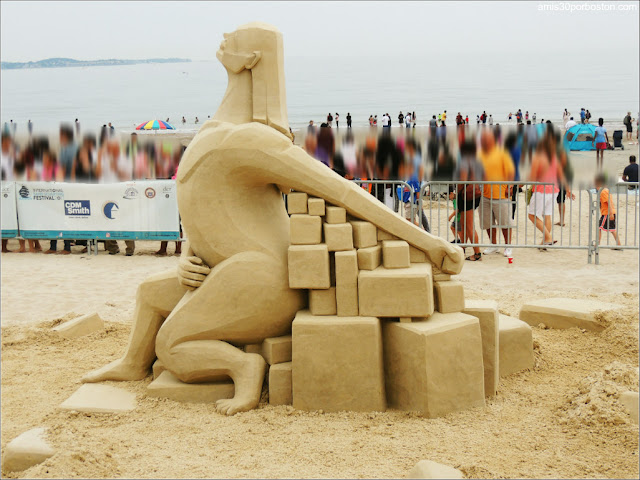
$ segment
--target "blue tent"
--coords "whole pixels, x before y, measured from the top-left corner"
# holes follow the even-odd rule
[[[578,151],[588,151],[596,149],[595,144],[591,144],[595,136],[595,126],[590,124],[578,124],[571,127],[565,134],[563,142],[565,150]]]

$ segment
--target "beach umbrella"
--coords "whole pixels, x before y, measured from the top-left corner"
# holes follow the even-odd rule
[[[175,127],[168,123],[164,121],[160,120],[151,120],[146,122],[145,122],[136,127],[136,130],[175,130]]]

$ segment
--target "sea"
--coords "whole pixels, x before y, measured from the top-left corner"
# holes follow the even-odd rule
[[[422,59],[411,56],[377,57],[374,52],[369,57],[325,56],[285,57],[285,70],[289,122],[294,132],[303,129],[312,119],[317,124],[325,120],[328,113],[339,113],[342,125],[346,126],[346,114],[351,113],[354,126],[368,126],[368,116],[389,113],[396,124],[399,112],[415,111],[418,125],[426,125],[430,116],[447,111],[448,125],[452,124],[457,113],[468,115],[471,123],[484,111],[493,115],[495,123],[505,124],[509,113],[521,109],[537,116],[537,122],[543,119],[559,124],[565,107],[578,119],[581,106],[590,109],[595,122],[599,116],[620,126],[628,110],[636,119],[639,109],[638,57],[614,66],[594,61],[587,49],[574,51],[562,50],[547,54],[508,55],[454,54],[427,53]],[[195,132],[208,116],[213,116],[225,92],[227,80],[226,71],[215,58],[209,61],[195,61],[188,63],[2,70],[0,123],[15,122],[17,134],[26,133],[28,120],[32,121],[35,132],[54,132],[62,122],[73,123],[77,117],[83,129],[95,131],[110,121],[120,132],[129,132],[143,122],[154,119],[168,120],[179,130]]]

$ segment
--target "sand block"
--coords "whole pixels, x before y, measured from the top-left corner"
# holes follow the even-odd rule
[[[628,391],[622,393],[619,398],[619,400],[628,412],[630,415],[632,423],[639,424],[639,392]]]
[[[330,287],[329,289],[319,290],[309,290],[309,309],[313,315],[336,315],[337,311],[336,304],[336,287]]]
[[[230,379],[227,381],[200,383],[185,383],[176,378],[170,371],[166,370],[160,374],[161,375],[147,386],[147,395],[154,397],[168,398],[177,402],[194,403],[214,403],[218,400],[223,399],[228,399],[234,397],[234,384]]]
[[[274,365],[269,368],[269,405],[290,405],[293,403],[292,394],[292,362],[287,362]]]
[[[520,311],[519,318],[532,326],[536,326],[542,323],[551,328],[563,329],[575,327],[592,331],[601,331],[606,327],[597,321],[595,312],[602,311],[616,310],[620,308],[620,305],[608,303],[587,299],[550,298],[529,302],[522,306]]]
[[[257,343],[259,344],[248,344],[244,346],[244,352],[247,353],[254,353],[262,355],[262,343]]]
[[[104,329],[104,322],[97,313],[92,313],[74,319],[59,325],[52,329],[62,337],[70,339],[76,338],[96,332]]]
[[[329,255],[326,243],[318,245],[293,245],[288,248],[289,287],[293,289],[327,289],[331,286],[330,277]]]
[[[323,410],[327,412],[345,411],[384,411],[386,407],[384,384],[383,359],[380,319],[371,317],[361,317],[313,316],[307,309],[298,312],[292,325],[293,347],[292,373],[293,405],[296,409],[309,410]]]
[[[291,192],[287,197],[288,214],[307,214],[308,197],[307,193],[297,192]]]
[[[152,367],[153,378],[156,379],[158,378],[160,374],[166,370],[166,368],[162,362],[161,362],[158,358],[154,363]]]
[[[320,216],[316,216],[301,214],[293,214],[290,218],[290,243],[293,245],[314,245],[322,243],[322,221]]]
[[[127,412],[135,409],[136,405],[136,395],[126,390],[120,388],[99,384],[84,384],[66,400],[59,407],[64,410],[74,410],[79,412],[92,413],[118,413]]]
[[[271,365],[290,362],[292,357],[292,338],[290,334],[285,336],[275,337],[265,339],[262,345],[262,355],[267,363]]]
[[[427,261],[426,253],[412,246],[409,246],[409,250],[410,260],[411,263],[426,263]]]
[[[463,312],[479,319],[482,341],[485,395],[487,396],[494,395],[497,391],[499,380],[499,317],[498,306],[496,302],[491,300],[466,300]]]
[[[460,479],[464,478],[463,473],[459,470],[452,467],[427,460],[422,460],[415,465],[406,478],[413,479]]]
[[[434,312],[433,285],[431,275],[431,264],[413,264],[409,268],[399,269],[387,269],[379,267],[372,271],[360,270],[358,277],[358,294],[360,315],[382,317],[427,317]]]
[[[410,264],[409,246],[407,242],[402,240],[385,240],[382,244],[382,248],[383,264],[386,269],[398,268],[407,268]]]
[[[325,242],[330,252],[337,251],[345,251],[353,249],[353,238],[352,227],[350,223],[334,224],[330,224],[326,223],[323,225],[324,231]]]
[[[372,223],[364,221],[350,221],[353,228],[353,240],[355,248],[362,248],[371,247],[377,245],[377,229]]]
[[[325,203],[324,199],[311,197],[308,200],[308,211],[309,215],[321,216],[325,216]]]
[[[329,224],[339,224],[346,223],[346,211],[343,207],[327,206],[325,208],[325,222]]]
[[[500,314],[499,317],[499,373],[500,377],[504,377],[516,372],[533,368],[534,362],[532,330],[530,326],[524,322],[516,318]]]
[[[398,238],[383,230],[379,229],[377,229],[377,239],[378,241],[391,240],[395,240]]]
[[[358,289],[357,285],[358,279],[358,258],[355,250],[350,251],[336,252],[335,257],[336,283],[336,297],[337,315],[342,317],[347,316],[358,316],[359,312],[358,305]]]
[[[45,436],[46,432],[45,428],[40,427],[31,429],[21,434],[6,445],[2,459],[2,470],[8,472],[13,472],[22,471],[40,463],[54,455],[55,451],[46,440]]]
[[[389,406],[403,410],[420,412],[431,419],[455,411],[484,405],[484,374],[482,360],[482,344],[479,320],[472,316],[461,313],[443,314],[436,312],[429,319],[409,323],[387,322],[383,323],[383,335],[385,358],[385,385]]]
[[[382,260],[382,247],[379,245],[365,248],[360,248],[357,250],[358,268],[362,270],[373,270],[377,268],[381,264]]]
[[[435,309],[441,313],[461,312],[465,308],[464,291],[462,283],[458,281],[448,281],[434,281],[434,291]]]

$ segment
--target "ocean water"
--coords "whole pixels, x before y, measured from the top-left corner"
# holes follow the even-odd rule
[[[324,121],[328,113],[340,113],[342,125],[346,126],[346,114],[350,111],[355,126],[367,126],[369,115],[389,113],[396,124],[399,112],[416,111],[419,125],[425,125],[432,115],[447,110],[448,125],[452,124],[458,111],[469,116],[471,124],[483,110],[493,115],[495,123],[505,123],[509,112],[515,113],[518,108],[537,114],[537,121],[549,119],[559,123],[565,106],[578,118],[581,107],[589,108],[595,120],[601,116],[608,122],[619,124],[628,110],[635,119],[639,109],[638,57],[625,64],[613,66],[595,65],[591,54],[586,50],[576,52],[500,57],[493,55],[448,55],[429,53],[422,58],[392,57],[332,57],[326,52],[324,57],[286,57],[285,64],[289,121],[294,131],[305,127],[312,118],[317,123]],[[197,130],[194,120],[198,116],[201,123],[214,113],[226,89],[226,72],[217,60],[203,62],[94,67],[12,70],[1,71],[1,97],[0,120],[2,124],[14,120],[18,133],[26,133],[28,119],[32,120],[35,131],[55,131],[61,122],[72,122],[78,117],[83,129],[94,130],[111,121],[118,130],[125,132],[150,119],[167,119],[181,130]],[[188,120],[184,126],[181,121],[182,115]]]

